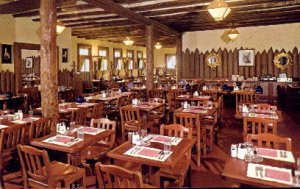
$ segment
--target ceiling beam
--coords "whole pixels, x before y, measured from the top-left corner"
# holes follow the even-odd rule
[[[102,8],[106,10],[114,13],[120,16],[127,18],[132,21],[138,23],[146,25],[152,25],[158,29],[163,30],[171,34],[176,36],[180,36],[180,32],[177,31],[169,27],[154,20],[149,19],[124,7],[119,4],[116,3],[111,0],[107,0],[103,1],[101,0],[83,0],[86,2],[95,6],[96,7]]]

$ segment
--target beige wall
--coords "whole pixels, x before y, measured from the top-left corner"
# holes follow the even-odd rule
[[[279,50],[284,49],[288,51],[296,47],[300,48],[300,23],[293,24],[289,24],[268,26],[252,27],[236,28],[240,33],[237,39],[233,42],[225,43],[221,38],[225,30],[214,30],[208,31],[190,32],[184,33],[183,38],[183,51],[187,48],[193,51],[197,48],[202,52],[209,51],[213,49],[217,50],[219,48],[223,49],[225,48],[229,49],[242,48],[253,48],[257,51],[269,50],[271,47],[275,50]]]
[[[57,45],[59,48],[59,69],[72,69],[73,61],[77,64],[77,44],[79,43],[88,44],[92,45],[92,55],[97,54],[98,46],[102,46],[109,47],[109,53],[110,61],[114,60],[113,59],[113,48],[123,48],[123,56],[125,56],[126,50],[134,50],[135,61],[137,61],[137,51],[143,51],[144,55],[144,58],[146,58],[146,47],[136,47],[138,46],[127,47],[126,45],[120,44],[111,43],[103,41],[95,40],[87,40],[71,36],[71,28],[66,28],[57,38]],[[10,15],[0,15],[0,43],[5,44],[9,44],[13,45],[14,42],[31,43],[36,44],[40,44],[40,40],[37,31],[40,26],[40,22],[34,22],[29,18],[15,18]],[[176,48],[163,48],[160,50],[155,50],[154,55],[154,61],[155,67],[163,67],[165,63],[165,54],[172,54],[176,53]],[[69,48],[69,56],[68,63],[62,63],[62,48]],[[8,69],[12,71],[14,70],[14,64],[4,64],[0,63],[0,68],[5,70]]]
[[[163,48],[161,49],[155,49],[154,54],[154,64],[155,62],[154,66],[157,67],[165,67],[165,54],[176,54],[176,48]]]

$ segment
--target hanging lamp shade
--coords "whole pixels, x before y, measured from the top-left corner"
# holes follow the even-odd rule
[[[56,30],[57,35],[58,35],[64,31],[66,27],[59,21],[57,21]]]
[[[162,44],[159,42],[158,41],[155,45],[156,50],[157,49],[161,49],[162,48]]]
[[[230,28],[227,34],[228,37],[233,41],[238,37],[240,33],[236,30],[237,29],[233,27],[231,28]]]
[[[223,1],[225,0],[214,0],[207,8],[209,12],[215,20],[216,21],[221,21],[225,19],[231,11],[231,10],[226,2]]]
[[[131,37],[125,37],[127,38],[123,41],[126,46],[129,46],[133,45],[134,41],[129,38]]]

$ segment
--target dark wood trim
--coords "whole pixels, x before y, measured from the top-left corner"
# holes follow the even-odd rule
[[[27,50],[40,50],[40,46],[39,44],[23,43],[14,42],[13,49],[14,59],[14,63],[15,81],[15,87],[16,93],[17,95],[19,91],[22,87],[22,58],[21,54],[22,55],[21,51],[26,49]]]

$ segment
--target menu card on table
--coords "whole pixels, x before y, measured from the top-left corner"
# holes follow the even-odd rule
[[[177,137],[173,137],[158,135],[154,136],[150,141],[151,142],[156,142],[160,143],[171,142],[172,145],[175,146],[179,144],[181,142],[182,138]]]
[[[183,112],[190,113],[203,114],[207,113],[207,110],[194,108],[187,108],[189,109],[184,109]]]
[[[171,151],[167,153],[166,153],[162,150],[148,147],[140,146],[135,146],[133,147],[124,153],[125,154],[131,156],[144,158],[157,161],[165,161],[172,153]]]
[[[295,163],[295,159],[292,153],[293,152],[282,150],[271,149],[265,148],[257,148],[257,155],[258,155],[264,158],[277,160],[281,161],[292,162],[290,163]]]
[[[278,119],[278,116],[277,115],[269,114],[264,114],[252,113],[248,113],[248,117],[254,117],[261,118],[274,119]]]
[[[86,103],[76,103],[77,107],[84,107],[88,108],[93,106],[96,104],[94,103],[90,103],[84,102]]]
[[[179,95],[178,98],[189,98],[191,96],[189,95]]]
[[[278,183],[290,185],[294,185],[293,182],[292,170],[290,169],[275,167],[265,165],[250,163],[248,163],[247,172],[247,176],[253,178],[276,182]],[[300,186],[299,182],[296,186]],[[298,172],[297,175],[299,174]]]
[[[63,146],[67,146],[68,147],[73,145],[83,140],[81,139],[69,136],[60,135],[56,135],[56,136],[51,137],[44,140],[43,141],[43,142],[50,143]]]
[[[106,130],[104,129],[97,128],[91,127],[86,127],[82,126],[78,128],[75,130],[80,131],[86,134],[92,135],[96,135]]]

